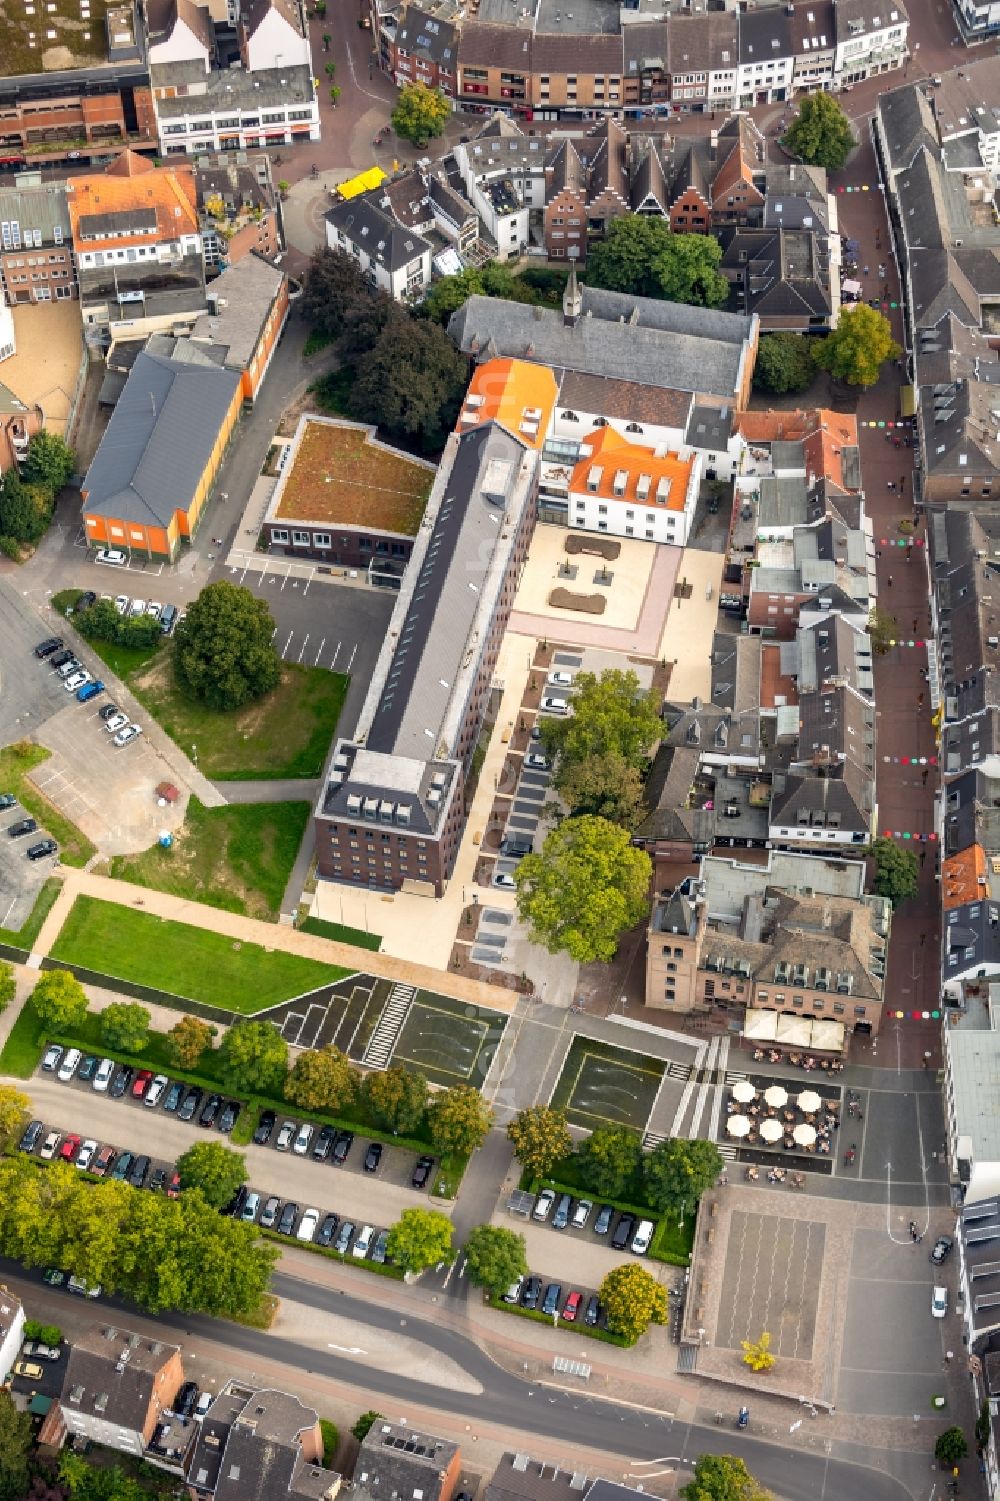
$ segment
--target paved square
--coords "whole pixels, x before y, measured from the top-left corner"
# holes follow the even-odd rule
[[[943,1328],[953,1340],[960,1338],[952,1315],[940,1323],[930,1315],[931,1288],[936,1279],[925,1249],[895,1242],[881,1229],[857,1229],[853,1240],[840,1372],[839,1403],[844,1412],[906,1416],[930,1411],[931,1396],[942,1389],[941,1358]],[[952,1283],[948,1270],[937,1275],[943,1283]]]
[[[818,1289],[821,1277],[826,1234],[824,1225],[814,1221],[739,1210],[732,1214],[723,1278],[723,1286],[715,1332],[715,1344],[737,1351],[744,1339],[757,1339],[764,1330],[771,1334],[771,1349],[776,1356],[809,1361],[812,1357]]]
[[[508,1019],[501,1014],[426,991],[418,991],[392,1050],[392,1062],[410,1066],[424,1073],[432,1082],[448,1086],[467,1083],[479,1088],[484,1081]]]
[[[626,1125],[640,1131],[645,1128],[656,1099],[665,1068],[664,1061],[578,1035],[571,1044],[550,1101],[553,1108],[565,1108],[570,1123],[590,1129],[610,1125]]]

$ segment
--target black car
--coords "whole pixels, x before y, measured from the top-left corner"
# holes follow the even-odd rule
[[[550,1283],[546,1290],[541,1312],[550,1317],[555,1313],[561,1300],[562,1288],[560,1283]]]
[[[78,599],[74,608],[77,613],[86,610],[96,603],[97,597],[96,592],[89,590],[83,593]]]
[[[589,1298],[586,1305],[584,1317],[585,1324],[589,1327],[596,1327],[599,1322],[601,1311],[599,1300],[597,1294],[592,1294]]]
[[[435,1160],[429,1156],[422,1156],[418,1160],[411,1178],[411,1186],[415,1189],[422,1189],[427,1185]]]
[[[335,1165],[342,1165],[346,1160],[354,1140],[353,1133],[346,1131],[342,1131],[337,1134],[332,1151],[332,1160]]]
[[[612,1248],[621,1252],[631,1240],[637,1223],[635,1217],[629,1214],[623,1214],[619,1220],[612,1237]]]
[[[169,1087],[164,1096],[162,1107],[166,1112],[171,1113],[177,1111],[185,1088],[184,1083],[174,1082]]]
[[[207,1099],[198,1117],[198,1124],[202,1127],[210,1127],[215,1121],[222,1107],[222,1096],[214,1092]]]
[[[540,1277],[536,1275],[531,1275],[526,1279],[522,1289],[520,1299],[521,1306],[528,1309],[536,1309],[541,1295],[542,1287],[542,1282]]]
[[[380,1229],[369,1254],[372,1261],[380,1265],[385,1264],[387,1257],[387,1248],[390,1233],[388,1229]]]
[[[113,1098],[119,1099],[124,1096],[131,1083],[134,1076],[134,1070],[131,1066],[123,1065],[114,1076],[109,1087],[109,1095]]]
[[[220,1132],[229,1133],[233,1128],[240,1113],[241,1108],[238,1102],[228,1101],[223,1108],[218,1118],[217,1127]]]
[[[253,1134],[253,1143],[259,1145],[267,1145],[276,1123],[276,1113],[272,1110],[266,1110],[261,1114],[258,1125]]]
[[[7,830],[8,836],[12,838],[21,837],[36,831],[38,827],[37,823],[34,819],[29,817],[17,821],[9,826]]]
[[[222,1211],[223,1215],[230,1217],[237,1217],[241,1215],[247,1198],[248,1192],[246,1185],[240,1185]]]
[[[17,798],[12,794],[3,792],[0,796],[0,811],[5,811],[17,805]]]
[[[35,1149],[44,1129],[44,1123],[38,1120],[32,1120],[25,1130],[19,1142],[19,1150],[30,1153]]]
[[[184,1121],[191,1121],[202,1099],[202,1091],[197,1088],[191,1088],[185,1097],[178,1112],[178,1119]]]
[[[944,1263],[953,1249],[953,1239],[946,1235],[941,1235],[936,1241],[929,1255],[931,1263],[938,1266]]]
[[[61,651],[55,656],[50,659],[49,666],[55,670],[62,667],[75,658],[73,652],[67,649]]]
[[[339,1218],[334,1212],[325,1216],[314,1238],[316,1244],[322,1246],[330,1246],[336,1233],[339,1223]]]
[[[77,1071],[77,1079],[84,1082],[90,1082],[97,1068],[99,1060],[96,1055],[86,1055],[83,1059]]]
[[[298,1216],[298,1205],[293,1202],[289,1202],[284,1205],[278,1221],[277,1228],[278,1233],[291,1236]]]
[[[167,1176],[166,1169],[161,1167],[156,1169],[153,1173],[148,1184],[148,1188],[153,1192],[157,1192],[162,1191],[165,1185]]]
[[[143,1186],[151,1165],[149,1156],[140,1154],[134,1157],[128,1175],[128,1182],[134,1187],[139,1188]]]
[[[378,1169],[381,1159],[383,1150],[383,1146],[381,1142],[371,1142],[366,1152],[363,1164],[364,1171],[367,1173],[375,1173]]]
[[[315,1161],[325,1161],[330,1154],[336,1135],[335,1129],[329,1125],[324,1125],[318,1133],[312,1151],[312,1156]]]
[[[27,852],[28,859],[34,861],[56,854],[58,847],[56,841],[50,838],[46,838],[28,847]]]
[[[605,1204],[600,1207],[593,1229],[597,1236],[606,1236],[610,1230],[614,1214],[613,1206]]]
[[[198,1385],[192,1381],[187,1381],[182,1385],[173,1403],[173,1411],[179,1416],[186,1418],[190,1417],[194,1410],[198,1395]]]
[[[108,702],[99,710],[99,718],[106,722],[119,713],[118,705]]]
[[[51,637],[38,644],[34,650],[35,657],[39,659],[44,659],[50,656],[64,645],[61,638]]]
[[[564,1193],[558,1199],[552,1221],[553,1229],[562,1230],[566,1228],[569,1222],[569,1216],[572,1203],[571,1195]]]

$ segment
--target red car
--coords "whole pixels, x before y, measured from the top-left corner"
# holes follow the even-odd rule
[[[131,1089],[131,1096],[136,1099],[143,1099],[153,1078],[153,1071],[146,1069],[138,1071]]]
[[[564,1305],[562,1312],[562,1317],[564,1321],[573,1322],[577,1320],[578,1313],[582,1299],[582,1293],[575,1291],[569,1294]]]
[[[81,1136],[69,1133],[64,1139],[59,1150],[58,1157],[61,1161],[70,1162],[74,1161],[81,1146]]]
[[[174,1199],[178,1198],[180,1190],[180,1177],[178,1172],[174,1171],[167,1180],[165,1186],[165,1193],[168,1198]]]

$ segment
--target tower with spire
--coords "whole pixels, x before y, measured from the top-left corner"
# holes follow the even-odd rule
[[[564,326],[569,327],[574,327],[582,315],[582,294],[578,286],[575,263],[571,265],[570,274],[563,295],[563,304]]]

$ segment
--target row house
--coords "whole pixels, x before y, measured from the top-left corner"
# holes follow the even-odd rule
[[[952,12],[961,33],[967,44],[977,42],[1000,35],[1000,0],[952,0]]]
[[[668,37],[667,28],[662,21],[629,23],[623,27],[624,85],[626,107],[657,106],[662,110],[668,109],[670,97],[670,77],[668,59]]]
[[[668,66],[671,104],[674,111],[714,109],[731,107],[737,95],[740,19],[730,12],[710,12],[706,14],[671,16],[667,28]]]
[[[272,260],[284,249],[283,228],[278,200],[272,183],[270,158],[262,152],[253,157],[224,155],[200,157],[193,172],[206,269],[213,273],[228,265],[233,265],[252,252]]]
[[[145,15],[147,30],[147,55],[150,66],[185,61],[201,61],[206,73],[216,58],[215,31],[209,10],[188,0],[145,0]]]
[[[376,288],[399,300],[420,298],[431,282],[432,245],[419,234],[400,225],[383,187],[334,205],[325,215],[327,246],[352,257]]]
[[[532,212],[541,217],[546,199],[546,143],[541,136],[526,136],[513,121],[497,113],[471,141],[455,145],[452,155],[458,179],[479,219],[483,236],[498,260],[506,260],[522,254],[529,242]]]
[[[784,7],[774,8],[741,14],[739,24],[739,63],[736,92],[740,108],[783,102],[791,97],[795,61],[790,18]]]
[[[0,280],[8,305],[49,302],[73,299],[77,289],[66,187],[58,183],[42,183],[40,174],[21,174],[14,187],[0,189]]]
[[[546,250],[550,258],[585,262],[589,241],[604,235],[611,220],[631,210],[628,151],[629,136],[616,121],[609,119],[601,122],[586,134],[557,138],[545,161],[545,203],[543,221]]]
[[[790,16],[793,56],[792,88],[795,94],[829,90],[834,87],[836,58],[836,0],[810,0],[809,4],[796,4]]]
[[[250,73],[272,69],[280,58],[281,66],[290,68],[311,67],[311,50],[304,8],[300,0],[240,0],[238,13],[237,36],[243,67]]]
[[[786,330],[801,332],[826,330],[835,326],[839,312],[839,279],[832,273],[828,237],[809,227],[797,227],[789,214],[789,225],[755,229],[733,228],[721,230],[722,257],[719,269],[730,283],[732,304],[737,310],[757,314],[763,331]]]
[[[386,30],[387,44],[387,67],[399,88],[408,83],[419,82],[430,88],[440,89],[449,99],[455,97],[458,80],[458,35],[455,25],[410,5],[396,26]]]
[[[834,67],[834,75],[842,87],[900,68],[907,54],[908,15],[899,0],[835,0],[836,41]]]
[[[135,63],[91,69],[83,68],[64,74],[0,77],[0,164],[5,170],[30,164],[25,150],[31,147],[30,165],[37,166],[44,162],[64,162],[126,146],[153,149],[157,141],[156,119],[148,70]]]

